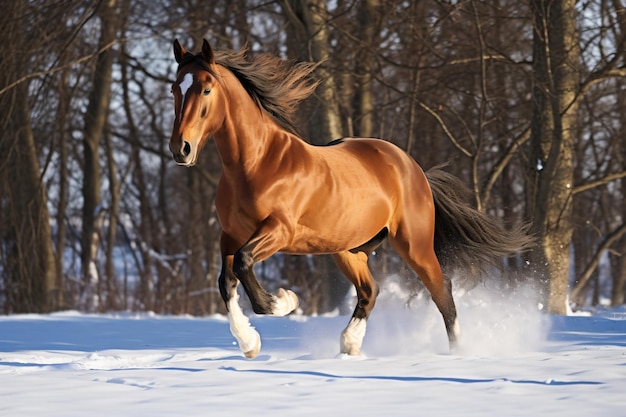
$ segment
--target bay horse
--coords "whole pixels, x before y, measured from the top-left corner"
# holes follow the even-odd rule
[[[298,297],[290,290],[280,289],[272,295],[257,280],[252,266],[279,252],[294,254],[331,254],[339,268],[355,287],[358,300],[352,316],[340,339],[340,352],[351,355],[359,355],[368,318],[374,306],[379,289],[368,267],[368,256],[386,239],[408,265],[417,273],[441,313],[451,349],[460,335],[450,280],[443,275],[436,251],[474,260],[505,256],[524,247],[528,239],[522,229],[506,230],[492,218],[472,208],[461,196],[462,181],[441,170],[429,171],[428,178],[415,161],[397,146],[384,140],[368,138],[345,138],[331,142],[328,146],[313,146],[297,135],[292,118],[295,106],[311,94],[317,85],[311,75],[317,65],[312,63],[293,63],[268,54],[249,59],[246,48],[239,51],[214,51],[205,38],[200,53],[190,53],[175,39],[173,47],[178,68],[172,88],[175,116],[169,147],[177,164],[189,167],[196,164],[200,152],[209,138],[213,136],[222,164],[222,172],[216,192],[215,204],[222,231],[220,243],[222,263],[218,286],[227,309],[231,331],[244,355],[249,358],[257,356],[261,347],[261,338],[239,306],[237,287],[241,282],[255,313],[279,316],[287,315],[298,307]]]

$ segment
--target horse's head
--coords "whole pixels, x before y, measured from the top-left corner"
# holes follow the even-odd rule
[[[222,126],[225,116],[225,108],[221,98],[220,84],[217,79],[217,70],[214,60],[213,52],[208,42],[204,39],[201,52],[197,54],[190,53],[175,39],[174,44],[174,53],[178,66],[177,78],[172,87],[175,104],[175,117],[173,129],[169,144],[174,159],[179,165],[192,166],[196,163],[199,153],[210,136]]]

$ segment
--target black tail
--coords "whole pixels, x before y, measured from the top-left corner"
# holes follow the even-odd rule
[[[442,265],[446,270],[462,267],[474,267],[482,270],[489,265],[496,265],[504,258],[529,249],[534,245],[535,241],[533,237],[529,235],[527,225],[518,225],[507,228],[496,219],[472,207],[469,200],[470,191],[460,179],[438,168],[434,168],[425,173],[431,186],[435,207],[435,250]]]

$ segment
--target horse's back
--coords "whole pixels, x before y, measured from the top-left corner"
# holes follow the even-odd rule
[[[383,190],[389,193],[396,194],[422,193],[426,190],[430,199],[430,191],[426,177],[418,163],[402,149],[393,143],[381,139],[369,138],[342,138],[329,143],[326,147],[325,157],[332,162],[330,168],[337,176],[343,171],[356,175],[362,175],[362,181],[368,181],[370,186],[374,185],[373,182],[378,182]],[[396,198],[402,197],[400,194]]]
[[[362,195],[362,198],[374,200],[378,199],[386,205],[386,210],[379,210],[380,214],[384,212],[386,217],[385,226],[393,230],[407,216],[411,217],[418,216],[430,217],[434,209],[431,190],[427,179],[423,171],[416,161],[398,146],[385,140],[369,138],[345,138],[331,142],[323,152],[329,167],[330,175],[335,178],[337,182],[343,182],[341,189],[342,193],[353,196]],[[369,206],[366,202],[362,206]]]

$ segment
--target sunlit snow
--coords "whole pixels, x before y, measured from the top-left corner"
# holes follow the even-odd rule
[[[263,339],[262,353],[254,360],[245,360],[230,333],[227,320],[220,316],[202,318],[131,314],[88,315],[72,312],[43,315],[0,316],[0,415],[5,416],[240,416],[246,415],[281,416],[415,416],[419,415],[506,416],[556,415],[577,416],[626,416],[626,308],[601,310],[592,315],[562,317],[542,315],[521,297],[501,297],[494,293],[472,291],[457,300],[463,345],[459,353],[449,354],[441,317],[432,304],[422,300],[408,307],[391,297],[381,297],[369,323],[361,357],[338,356],[339,334],[349,321],[349,316],[308,317],[294,316],[281,318],[252,316],[251,320]]]

